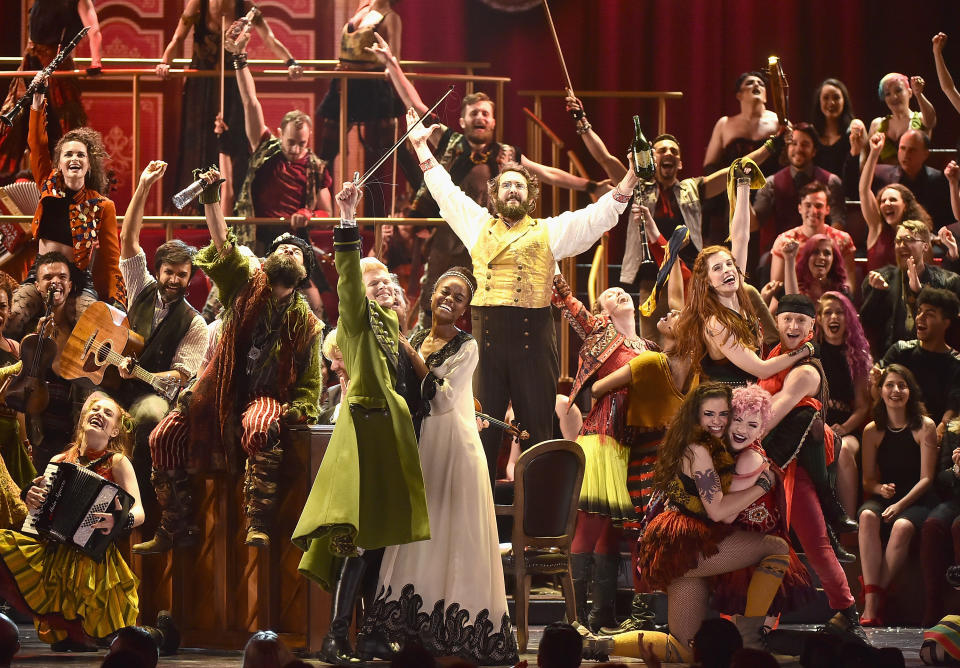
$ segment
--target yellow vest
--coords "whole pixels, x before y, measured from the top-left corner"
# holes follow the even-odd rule
[[[547,227],[541,221],[525,216],[522,220],[509,228],[498,219],[491,218],[484,227],[471,251],[474,273],[478,287],[472,302],[473,306],[512,306],[528,308],[549,307],[556,261],[551,251]]]

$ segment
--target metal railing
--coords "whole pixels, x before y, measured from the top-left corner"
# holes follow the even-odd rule
[[[400,61],[405,65],[432,67],[448,67],[464,69],[466,73],[406,73],[408,78],[414,81],[466,82],[466,93],[472,92],[474,84],[493,84],[496,90],[494,100],[497,116],[504,116],[504,86],[511,78],[474,74],[475,69],[488,67],[488,63],[467,61],[450,63],[437,63],[430,61]],[[317,79],[341,79],[339,119],[339,143],[340,149],[337,184],[349,180],[347,136],[351,127],[348,121],[348,94],[346,81],[350,79],[383,79],[386,75],[381,71],[305,70],[301,78],[292,82],[310,83]],[[88,78],[99,80],[126,80],[131,82],[132,110],[132,162],[135,171],[141,167],[140,146],[140,107],[141,83],[143,79],[159,79],[153,68],[111,68],[94,77],[89,77],[84,70],[56,71],[54,77]],[[285,69],[265,69],[254,72],[258,79],[288,79],[288,74],[284,62],[279,60],[250,60],[250,65],[283,66]],[[220,70],[198,70],[186,68],[171,68],[168,77],[192,78],[197,77],[220,77]],[[159,63],[159,59],[104,58],[103,64]],[[0,80],[19,78],[32,79],[38,71],[2,71]],[[305,66],[338,64],[336,60],[306,60],[297,62]],[[20,64],[22,58],[0,57],[0,63]],[[503,123],[496,127],[497,141],[502,140]],[[175,59],[174,64],[189,64],[189,59]],[[136,189],[136,180],[131,178],[131,193]],[[77,58],[76,62],[90,61]]]

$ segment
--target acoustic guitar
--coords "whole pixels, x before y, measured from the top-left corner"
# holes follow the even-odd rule
[[[129,328],[126,314],[108,304],[98,301],[90,305],[80,317],[63,348],[60,358],[53,368],[64,379],[86,378],[98,385],[104,385],[104,378],[111,366],[119,367],[126,357],[134,357],[144,349],[144,339]],[[181,388],[178,378],[153,374],[136,363],[131,371],[133,377],[147,384],[159,395],[172,402],[176,400]],[[113,371],[106,384],[117,383],[118,373]]]

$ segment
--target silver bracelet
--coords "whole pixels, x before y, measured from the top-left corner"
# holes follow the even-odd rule
[[[340,227],[357,227],[356,219],[349,219],[341,217],[340,222]]]

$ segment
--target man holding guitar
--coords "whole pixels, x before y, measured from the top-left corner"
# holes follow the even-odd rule
[[[149,448],[149,434],[169,411],[171,397],[197,373],[207,347],[207,331],[203,318],[184,298],[193,270],[193,257],[197,250],[176,239],[164,243],[156,251],[154,263],[155,277],[148,272],[145,253],[139,245],[145,203],[151,187],[164,175],[167,166],[164,161],[152,161],[145,168],[123,220],[120,236],[120,269],[127,287],[127,314],[131,329],[144,339],[144,347],[137,360],[127,356],[119,361],[120,375],[126,379],[115,396],[135,420],[133,462],[140,488],[151,497],[150,473],[152,465]],[[143,381],[144,374],[135,372],[136,366],[153,376],[151,386]],[[154,386],[169,388],[163,397]]]

